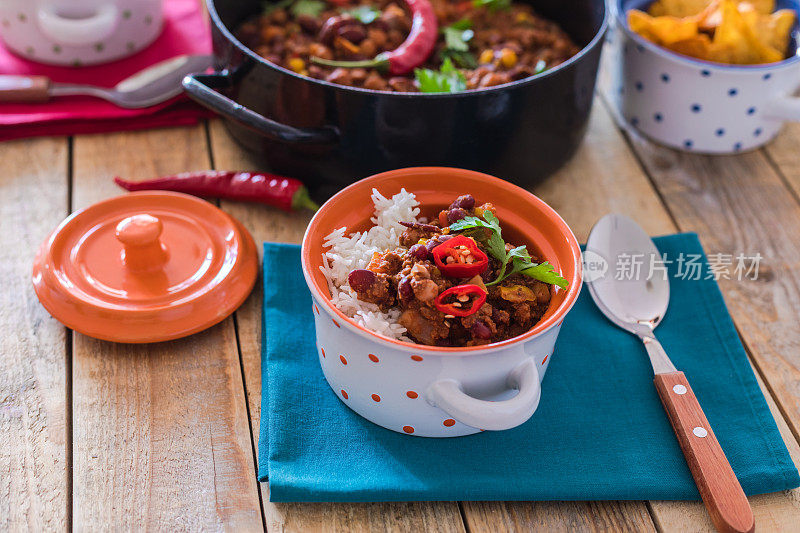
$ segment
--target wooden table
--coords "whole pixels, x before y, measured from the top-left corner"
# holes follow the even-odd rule
[[[0,530],[103,530],[107,529],[200,530],[307,530],[480,531],[572,530],[692,531],[712,529],[701,503],[648,501],[506,503],[272,504],[268,485],[256,482],[256,454],[260,409],[260,286],[234,315],[209,330],[183,340],[151,345],[122,345],[99,341],[66,329],[42,308],[31,289],[30,274],[35,250],[50,231],[72,211],[121,192],[109,179],[115,175],[142,178],[195,169],[249,169],[258,165],[230,139],[217,119],[197,126],[139,132],[23,140],[0,144],[0,425]],[[682,154],[652,145],[617,128],[605,98],[597,97],[587,138],[571,163],[533,191],[560,212],[583,242],[596,219],[609,212],[622,212],[638,220],[653,235],[696,230],[708,253],[764,255],[758,281],[720,280],[720,284],[765,395],[795,464],[800,463],[800,190],[800,126],[791,126],[768,148],[728,158]],[[288,214],[264,207],[221,201],[221,207],[244,223],[258,241],[300,242],[310,214]],[[787,531],[800,529],[800,490],[751,497],[759,531]]]

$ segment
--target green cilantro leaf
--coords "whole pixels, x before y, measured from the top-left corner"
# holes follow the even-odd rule
[[[569,284],[561,275],[555,272],[553,266],[548,262],[542,262],[544,263],[534,264],[528,263],[528,267],[520,271],[524,275],[534,278],[545,283],[556,285],[563,289],[567,288]]]
[[[461,232],[484,243],[490,255],[502,263],[495,280],[485,284],[487,286],[496,285],[505,279],[518,273],[536,279],[545,283],[557,285],[562,288],[568,288],[568,283],[564,278],[554,271],[553,266],[547,262],[539,263],[534,263],[525,245],[506,251],[506,244],[502,237],[502,231],[497,217],[490,211],[485,211],[483,215],[484,220],[473,216],[466,217],[450,225],[451,232]],[[508,268],[510,262],[512,268]]]
[[[275,11],[279,9],[284,9],[289,7],[295,0],[280,0],[276,2],[263,2],[263,15],[268,15]]]
[[[421,92],[426,93],[454,93],[466,90],[466,79],[463,74],[457,69],[451,60],[448,57],[443,63],[439,71],[428,69],[415,69],[414,73]]]
[[[461,52],[450,50],[445,48],[440,51],[439,56],[442,61],[448,58],[456,65],[460,68],[469,69],[474,69],[478,67],[477,61],[473,54],[469,52]]]
[[[305,15],[316,18],[326,9],[326,3],[320,0],[295,0],[293,4],[290,8],[290,10],[295,17]]]
[[[500,10],[505,10],[510,9],[511,5],[511,0],[473,0],[473,6],[478,7],[484,7],[493,12]]]
[[[381,14],[381,10],[373,6],[367,5],[361,5],[359,6],[342,10],[341,13],[352,17],[364,24],[370,24],[379,18]]]
[[[445,40],[445,47],[440,51],[439,56],[442,61],[448,58],[456,65],[461,68],[472,69],[477,67],[477,61],[472,53],[469,52],[469,46],[468,42],[474,37],[474,33],[472,29],[472,20],[465,18],[441,29]]]
[[[469,50],[468,42],[474,37],[474,32],[471,28],[472,22],[468,19],[463,19],[451,25],[444,27],[442,30],[445,40],[446,48],[450,50],[465,52]]]

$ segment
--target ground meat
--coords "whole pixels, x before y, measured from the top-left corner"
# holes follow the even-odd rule
[[[307,14],[294,15],[291,7],[268,8],[263,14],[243,24],[237,32],[241,41],[267,60],[300,74],[340,84],[380,91],[415,92],[419,90],[413,74],[402,76],[391,76],[375,68],[344,69],[313,65],[310,57],[340,60],[355,60],[370,59],[381,53],[396,49],[406,38],[413,23],[404,3],[391,0],[353,0],[341,8],[329,2],[319,16],[313,17]],[[528,4],[513,2],[508,9],[491,10],[462,0],[431,0],[441,29],[466,19],[470,22],[473,35],[467,42],[469,50],[455,56],[455,62],[465,76],[468,90],[494,86],[525,78],[562,63],[579,52],[579,48],[557,24],[536,14]],[[434,51],[421,67],[438,70],[445,57],[453,57],[452,51],[447,49],[444,32],[440,31]],[[370,6],[380,10],[380,16],[365,24],[344,11],[357,6]]]

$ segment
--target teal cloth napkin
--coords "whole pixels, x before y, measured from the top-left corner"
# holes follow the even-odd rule
[[[541,402],[532,419],[515,429],[447,439],[409,437],[374,425],[348,409],[328,387],[317,361],[311,299],[302,275],[298,246],[266,243],[264,247],[264,330],[262,364],[262,404],[259,449],[259,480],[269,481],[271,501],[542,500],[699,499],[698,492],[653,385],[653,374],[640,340],[614,326],[601,315],[585,289],[565,321],[544,381]],[[746,494],[758,494],[798,487],[800,479],[755,379],[716,282],[675,279],[671,271],[671,304],[657,335],[676,366],[686,374]],[[684,234],[657,238],[657,247],[669,256],[704,253],[695,234]]]

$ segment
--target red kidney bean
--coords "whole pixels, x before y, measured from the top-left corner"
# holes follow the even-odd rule
[[[480,321],[476,321],[474,325],[471,328],[471,332],[474,338],[478,338],[480,339],[487,340],[491,338],[491,330],[484,322]]]
[[[439,235],[431,239],[426,242],[425,246],[430,253],[435,247],[444,242],[452,238],[454,235]]]
[[[355,23],[355,24],[343,26],[337,30],[337,35],[346,39],[355,44],[361,43],[367,37],[366,31],[362,25]]]
[[[377,277],[375,273],[369,270],[363,269],[357,269],[350,272],[348,276],[348,282],[351,288],[357,292],[366,292],[373,284],[376,281]]]
[[[398,284],[398,292],[399,296],[402,301],[407,302],[413,300],[414,296],[413,288],[411,285],[410,278],[411,277],[407,276],[402,278]]]
[[[303,14],[296,17],[296,21],[305,32],[311,34],[315,34],[319,31],[320,27],[320,22],[315,18],[309,15]]]
[[[409,256],[419,260],[424,260],[428,258],[430,254],[429,250],[422,244],[414,244],[409,250],[408,254]]]
[[[467,215],[466,211],[461,208],[455,208],[449,210],[447,214],[448,223],[452,224],[466,217]]]
[[[335,36],[339,35],[338,31],[346,26],[354,24],[358,24],[359,23],[349,16],[334,16],[329,18],[328,18],[322,26],[317,36],[318,40],[330,46],[332,43]]]
[[[469,194],[460,196],[450,205],[450,209],[459,208],[466,210],[471,210],[475,204],[475,200],[473,196]]]

